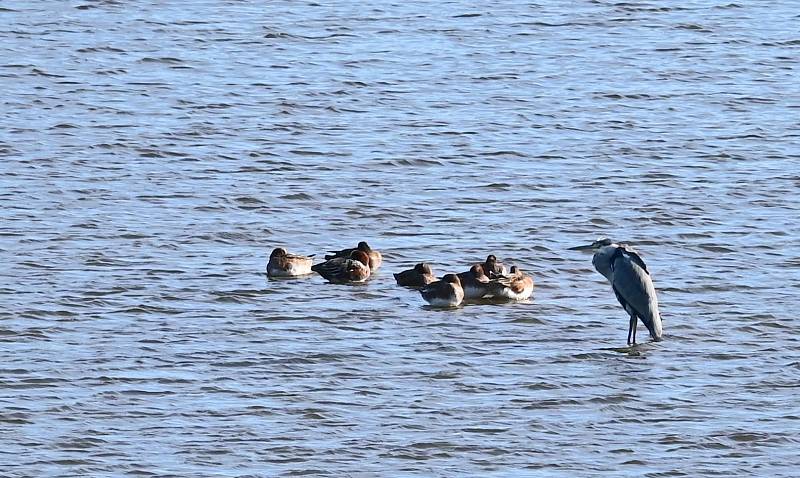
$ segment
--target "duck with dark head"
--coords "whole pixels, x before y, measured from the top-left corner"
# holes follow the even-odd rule
[[[446,274],[442,279],[431,283],[420,289],[421,296],[432,306],[437,307],[456,307],[461,304],[464,298],[464,293],[460,280],[456,274]]]
[[[458,275],[464,291],[464,300],[478,300],[486,296],[490,292],[489,285],[490,280],[485,273],[482,264],[474,264],[469,271],[460,273]]]
[[[506,274],[507,270],[505,266],[500,262],[499,263],[495,255],[489,254],[482,266],[485,274],[490,278],[492,278],[494,274]]]
[[[364,252],[368,255],[370,263],[370,268],[373,272],[380,267],[382,263],[382,254],[378,251],[371,248],[366,241],[360,241],[356,248],[348,248],[337,251],[329,251],[332,253],[325,255],[325,259],[328,260],[339,257],[350,257],[353,251],[358,250]]]
[[[371,270],[369,266],[369,256],[363,251],[357,249],[352,251],[349,257],[334,257],[322,263],[312,266],[311,270],[318,273],[324,278],[333,283],[343,283],[364,282],[371,276]]]
[[[422,287],[436,280],[434,274],[430,265],[426,263],[418,263],[413,268],[397,273],[393,274],[398,285],[408,287]]]

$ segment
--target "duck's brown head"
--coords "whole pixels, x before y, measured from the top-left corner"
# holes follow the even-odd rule
[[[470,269],[470,271],[474,277],[479,278],[485,276],[485,271],[482,265],[478,264],[474,264]]]
[[[456,274],[447,274],[442,277],[442,281],[444,282],[456,284],[461,285],[461,282],[459,278]]]
[[[286,249],[279,247],[280,248],[275,248],[272,252],[269,258],[286,256],[288,254],[286,250]]]
[[[369,253],[372,250],[366,241],[362,241],[358,243],[357,248],[358,250]]]
[[[369,265],[369,257],[367,253],[361,250],[356,250],[351,253],[350,259],[356,260],[362,263],[367,266]]]

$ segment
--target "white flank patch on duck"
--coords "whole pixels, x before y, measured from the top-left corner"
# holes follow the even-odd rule
[[[289,265],[288,270],[289,275],[295,276],[302,275],[307,275],[312,273],[311,269],[312,261],[303,261],[303,263],[298,263],[294,262]]]
[[[532,283],[528,283],[523,289],[522,291],[518,293],[513,291],[510,287],[505,287],[496,293],[496,296],[502,297],[517,301],[524,300],[528,299],[531,295],[534,287]]]

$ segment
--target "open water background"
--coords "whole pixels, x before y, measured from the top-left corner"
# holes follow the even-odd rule
[[[796,321],[800,288],[800,39],[798,5],[793,2],[668,1],[392,2],[9,0],[0,5],[0,446],[1,476],[487,476],[796,476],[800,465],[800,327]],[[391,274],[426,259],[438,274],[461,271],[490,253],[522,266],[538,282],[533,301],[517,304],[477,304],[446,312],[427,309],[416,292],[395,287]],[[600,236],[630,242],[644,254],[660,295],[666,340],[641,346],[625,354],[627,318],[587,255],[565,250]],[[320,277],[268,282],[263,273],[269,250],[280,245],[304,254],[355,245],[360,239],[385,252],[385,265],[366,286],[327,286]]]

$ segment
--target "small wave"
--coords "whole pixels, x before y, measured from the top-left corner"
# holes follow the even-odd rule
[[[181,65],[185,63],[184,60],[178,58],[172,57],[144,57],[139,60],[139,62],[144,63],[158,63],[174,65]]]

